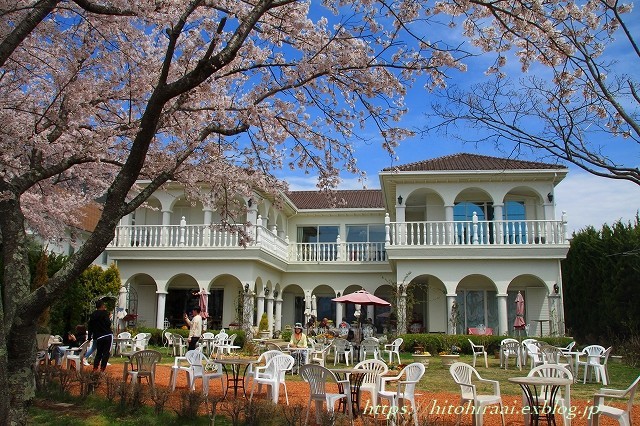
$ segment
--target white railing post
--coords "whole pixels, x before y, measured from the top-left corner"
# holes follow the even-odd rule
[[[180,222],[180,227],[179,246],[184,248],[185,242],[186,220],[186,219],[183,215]]]
[[[385,245],[389,245],[391,244],[390,231],[390,218],[389,213],[386,213],[385,216]]]
[[[478,220],[477,213],[473,211],[472,222],[472,244],[478,244]]]

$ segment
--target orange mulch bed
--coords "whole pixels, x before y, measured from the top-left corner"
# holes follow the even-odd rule
[[[441,392],[433,392],[426,390],[419,390],[420,394],[417,398],[419,418],[429,420],[429,424],[452,425],[456,423],[456,415],[454,411],[458,405],[460,395],[455,393]],[[505,419],[506,425],[524,425],[522,413],[522,402],[520,396],[506,395],[502,399],[505,407]],[[309,389],[308,384],[297,380],[286,380],[290,405],[300,405],[306,407],[308,402]],[[571,399],[575,415],[572,421],[573,426],[588,425],[588,414],[591,408],[591,401]],[[172,393],[165,409],[178,408],[180,401],[179,394],[187,388],[186,375],[182,372],[177,378],[176,391]],[[158,365],[156,372],[156,386],[167,388],[170,384],[170,377],[171,367],[167,365]],[[501,425],[500,415],[490,411],[494,408],[490,406],[484,417],[484,424],[488,426]],[[210,396],[223,397],[220,382],[218,379],[210,381]],[[121,379],[123,372],[121,365],[115,364],[107,368],[107,373],[112,377]],[[632,414],[632,424],[640,425],[640,407],[634,407]],[[618,423],[602,416],[599,423],[604,426],[617,425]],[[470,413],[462,415],[462,424],[469,425],[473,421]],[[364,408],[368,403],[368,394],[364,392],[361,404]],[[254,398],[265,399],[265,386],[260,394],[255,393]],[[281,390],[279,404],[285,404],[284,390]],[[563,423],[561,414],[556,414],[556,421],[558,425]],[[196,383],[196,390],[201,390],[203,382],[199,379]],[[234,400],[232,390],[230,390],[226,402]],[[104,386],[99,386],[98,393],[104,393]],[[226,408],[223,406],[217,411],[224,414]],[[313,406],[310,421],[314,421]],[[247,386],[247,400],[251,388]],[[243,398],[241,389],[237,398]],[[206,413],[202,408],[202,414]],[[355,421],[361,424],[363,421]]]

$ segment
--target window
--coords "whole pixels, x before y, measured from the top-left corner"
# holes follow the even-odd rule
[[[336,260],[337,256],[337,238],[339,234],[339,226],[329,225],[327,226],[306,226],[297,228],[297,235],[299,255],[300,259],[308,261],[327,261]]]
[[[497,300],[497,295],[496,291],[486,290],[463,290],[458,292],[456,300],[458,305],[458,322],[456,332],[460,334],[466,334],[467,329],[482,324],[489,328],[498,329]]]
[[[364,224],[362,225],[346,225],[346,232],[347,252],[349,260],[356,261],[382,261],[386,260],[386,253],[384,248],[385,234],[385,224]]]
[[[526,218],[525,207],[523,202],[515,201],[507,201],[504,206],[503,213],[504,226],[503,237],[504,243],[514,244],[518,244],[526,241],[526,225],[524,221]]]

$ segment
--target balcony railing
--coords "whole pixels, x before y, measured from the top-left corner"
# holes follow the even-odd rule
[[[551,220],[493,221],[432,221],[392,222],[386,219],[386,242],[343,242],[339,240],[335,242],[305,243],[292,243],[278,236],[276,232],[259,225],[248,227],[247,231],[252,239],[245,245],[250,248],[257,248],[278,258],[290,262],[387,262],[386,248],[396,246],[430,247],[439,246],[498,246],[529,246],[566,244],[565,234],[566,222]],[[125,225],[117,227],[115,237],[109,246],[113,248],[142,249],[225,248],[242,247],[241,236],[236,232],[232,232],[215,225],[188,225],[184,222],[180,225]]]
[[[440,221],[386,222],[387,243],[393,246],[405,245],[410,246],[472,245],[551,245],[566,244],[564,221],[550,220],[478,221],[474,214],[474,220],[468,221]]]

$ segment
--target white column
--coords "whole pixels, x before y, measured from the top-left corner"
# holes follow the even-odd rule
[[[396,239],[395,243],[403,245],[407,243],[407,233],[405,221],[405,205],[396,205]]]
[[[339,324],[344,316],[343,312],[344,303],[336,303],[336,313],[335,324]]]
[[[165,308],[167,292],[165,291],[157,291],[157,309],[156,328],[162,330],[164,326]]]
[[[205,226],[203,230],[203,237],[202,246],[210,246],[211,232],[211,228],[207,225],[211,225],[212,221],[213,212],[210,207],[203,207],[204,217],[204,224]]]
[[[452,320],[454,317],[453,313],[454,309],[454,303],[457,307],[456,299],[457,295],[455,293],[446,295],[447,301],[447,317],[448,327],[447,325],[448,334],[456,334],[457,332],[456,327],[457,325],[455,320]],[[458,319],[460,314],[458,311]]]
[[[163,212],[162,210],[162,233],[161,242],[163,246],[167,246],[168,245],[170,241],[170,237],[169,233],[171,218],[171,211],[164,210]]]
[[[374,318],[374,307],[373,305],[369,305],[368,307],[367,305],[367,318],[371,318],[372,321],[375,322],[373,316]]]
[[[278,330],[282,330],[282,299],[276,290],[275,307],[275,329]]]
[[[254,294],[251,290],[247,292],[243,293],[244,297],[243,304],[243,312],[242,325],[243,329],[246,333],[247,339],[253,339],[253,298]]]
[[[446,229],[446,236],[445,240],[446,244],[454,244],[454,223],[453,225],[454,217],[454,205],[445,205],[445,221],[447,222]]]
[[[397,329],[396,334],[406,334],[407,330],[406,317],[406,297],[407,299],[406,288],[401,284],[399,289],[400,295],[398,303],[398,308]]]
[[[494,204],[494,217],[493,221],[495,224],[494,230],[495,235],[495,239],[494,244],[503,244],[503,204]]]
[[[264,299],[265,299],[263,290],[257,297],[256,309],[257,311],[256,320],[259,325],[260,321],[263,313],[265,312],[264,307]]]
[[[269,331],[273,333],[274,327],[274,313],[273,309],[274,305],[274,300],[273,295],[270,291],[266,298],[266,309],[268,320]]]
[[[498,335],[509,335],[508,312],[507,293],[499,293],[495,296],[497,297],[498,317],[499,326],[498,329]]]

